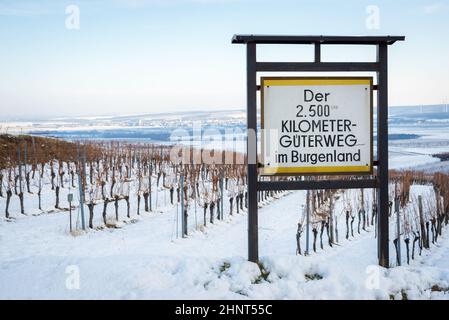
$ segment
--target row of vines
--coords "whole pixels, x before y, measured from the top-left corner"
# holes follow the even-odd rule
[[[225,216],[223,202],[227,202],[227,214],[239,213],[247,208],[246,173],[246,166],[238,163],[239,154],[233,152],[222,155],[228,159],[234,159],[235,164],[184,164],[180,161],[173,161],[172,147],[168,146],[139,143],[107,142],[94,142],[72,143],[49,138],[2,136],[3,142],[0,151],[1,162],[0,171],[0,197],[5,197],[5,218],[11,219],[10,208],[11,201],[17,200],[22,214],[37,210],[44,212],[48,206],[43,205],[51,200],[51,206],[54,210],[67,211],[81,206],[75,203],[63,206],[61,196],[62,192],[79,194],[78,201],[86,208],[86,228],[115,227],[119,219],[120,209],[123,205],[127,218],[146,212],[151,212],[166,204],[165,197],[168,194],[170,205],[181,205],[184,223],[182,234],[187,236],[189,210],[198,208],[202,210],[201,224],[205,226]],[[94,213],[97,206],[101,206],[102,218],[102,226],[94,226]],[[259,192],[259,202],[275,196],[278,192]],[[113,217],[108,216],[108,207],[112,207]],[[135,211],[131,211],[131,202],[135,203]],[[161,193],[165,198],[162,204]]]
[[[222,157],[234,160],[233,164],[185,163],[173,160],[172,148],[168,146],[138,143],[102,142],[91,142],[75,143],[49,138],[1,135],[0,140],[0,197],[5,199],[5,219],[11,219],[10,208],[12,201],[16,201],[21,214],[37,210],[45,212],[49,201],[55,211],[66,211],[76,208],[86,208],[86,220],[83,228],[94,228],[115,227],[120,218],[118,212],[125,212],[128,219],[143,212],[151,212],[163,206],[160,194],[167,195],[169,204],[181,207],[182,225],[182,236],[188,235],[189,229],[188,219],[192,211],[200,210],[200,225],[205,226],[228,215],[245,211],[248,205],[248,196],[246,186],[246,166],[236,158],[242,155],[229,151]],[[441,173],[431,174],[409,171],[390,171],[390,226],[398,264],[401,263],[401,244],[405,246],[406,263],[436,242],[449,222],[449,176]],[[304,250],[301,246],[301,239],[307,232],[307,243],[314,252],[326,245],[332,247],[343,239],[350,239],[370,229],[376,232],[377,212],[376,192],[372,190],[317,190],[307,192],[307,200],[299,219],[296,236],[297,254],[309,253],[309,246]],[[78,194],[78,203],[70,203],[64,206],[61,197],[62,191]],[[257,193],[259,202],[275,197],[278,191],[265,191]],[[97,207],[101,207],[101,225],[95,225],[94,214]],[[265,177],[262,179],[303,179],[300,177]],[[213,152],[205,149],[200,152]]]
[[[405,171],[391,170],[390,175],[390,201],[389,206],[390,228],[390,236],[395,250],[396,264],[400,265],[403,257],[408,264],[417,254],[421,255],[424,249],[430,249],[432,245],[436,243],[443,232],[444,227],[449,224],[449,175],[441,173],[427,174],[420,171]],[[378,216],[377,203],[377,195],[375,189],[361,190],[318,190],[308,192],[305,206],[298,222],[296,237],[296,254],[308,254],[309,248],[303,249],[301,245],[301,240],[304,236],[305,231],[310,230],[310,246],[315,253],[317,250],[319,240],[319,248],[324,249],[325,243],[330,247],[340,243],[341,238],[350,239],[363,232],[374,231],[377,237],[377,220]],[[405,251],[401,254],[401,246],[405,247]]]

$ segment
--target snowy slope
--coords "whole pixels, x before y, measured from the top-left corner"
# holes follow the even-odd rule
[[[410,266],[385,269],[376,267],[376,241],[372,228],[349,240],[340,237],[340,246],[332,248],[326,246],[307,257],[295,255],[295,240],[296,226],[305,196],[304,191],[290,193],[260,209],[260,246],[261,262],[269,276],[262,276],[258,265],[246,262],[247,247],[246,242],[246,213],[225,216],[225,222],[217,221],[202,231],[198,230],[185,239],[176,239],[174,232],[176,225],[176,206],[168,206],[155,213],[143,213],[136,223],[127,224],[123,228],[94,231],[74,237],[68,235],[68,218],[66,213],[49,214],[33,217],[18,218],[13,222],[0,221],[0,289],[0,299],[18,298],[43,299],[51,298],[78,299],[135,299],[168,298],[219,299],[236,298],[317,299],[335,298],[340,299],[388,299],[392,296],[400,299],[404,293],[409,298],[449,298],[449,293],[429,290],[435,285],[446,290],[449,286],[449,238],[447,234],[428,252],[424,251],[422,256],[411,262]],[[71,286],[73,271],[79,271],[79,290]]]

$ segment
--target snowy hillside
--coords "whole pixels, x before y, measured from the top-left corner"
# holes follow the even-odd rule
[[[449,237],[447,233],[431,252],[425,252],[408,266],[396,267],[388,270],[376,267],[376,243],[372,227],[348,241],[342,239],[337,248],[327,248],[307,257],[295,255],[295,243],[294,238],[299,209],[304,200],[304,192],[293,192],[273,201],[260,210],[260,238],[261,264],[268,275],[262,274],[258,266],[246,261],[246,213],[237,214],[202,231],[196,231],[185,239],[177,239],[174,235],[176,207],[166,207],[157,212],[143,215],[137,223],[127,225],[120,229],[94,231],[74,237],[68,236],[68,223],[67,214],[50,214],[33,217],[23,217],[12,223],[1,221],[1,298],[23,298],[142,299],[146,298],[199,299],[256,298],[299,299],[388,299],[393,296],[400,300],[405,293],[408,298],[449,298]],[[80,282],[79,289],[67,289],[66,282],[74,267],[79,268]]]
[[[109,115],[82,117],[63,117],[43,119],[0,119],[0,133],[9,133],[14,134],[25,133],[56,137],[71,140],[106,140],[161,143],[168,143],[173,140],[172,133],[179,129],[185,130],[190,137],[194,130],[202,129],[203,140],[207,140],[218,131],[223,134],[227,130],[239,136],[243,133],[246,127],[246,114],[244,109],[217,111],[199,111],[152,114]],[[449,108],[445,105],[430,105],[428,106],[390,107],[389,126],[390,142],[390,167],[395,168],[434,164],[440,161],[430,155],[443,151],[449,151]],[[213,128],[214,132],[207,132]]]
[[[179,204],[170,205],[167,192],[159,191],[157,206],[153,212],[146,212],[126,218],[125,207],[120,207],[120,221],[119,228],[78,231],[74,237],[69,234],[69,217],[67,211],[25,216],[15,213],[16,219],[0,221],[1,263],[0,284],[0,298],[44,299],[48,298],[113,299],[245,299],[250,298],[267,299],[403,299],[449,299],[449,235],[445,229],[443,236],[430,250],[425,250],[407,265],[403,256],[403,266],[386,269],[377,267],[375,230],[369,223],[367,229],[345,239],[342,196],[335,206],[336,220],[340,233],[332,249],[327,245],[308,256],[296,255],[296,225],[304,211],[305,191],[282,193],[261,203],[259,223],[261,262],[259,266],[246,261],[247,245],[247,219],[246,210],[229,215],[229,205],[226,201],[224,220],[202,227],[202,211],[200,207],[190,210],[191,231],[185,239],[179,236]],[[427,187],[412,187],[413,194],[426,194]],[[391,245],[391,265],[395,266],[394,249]],[[392,218],[390,232],[393,239],[395,224]],[[101,223],[101,214],[97,211],[95,224]],[[74,210],[75,221],[79,222],[79,210]],[[355,191],[349,191],[345,196],[353,198]],[[301,245],[304,251],[306,241],[303,236]],[[0,202],[0,210],[4,210],[3,198]],[[136,210],[134,202],[131,207],[132,213]],[[64,200],[60,206],[67,207]],[[14,212],[19,212],[16,204]]]
[[[306,191],[285,192],[260,195],[259,226],[260,264],[247,263],[247,217],[244,168],[237,166],[222,169],[212,166],[188,170],[165,160],[161,149],[140,144],[110,143],[100,144],[101,150],[94,144],[85,166],[85,201],[86,231],[82,230],[78,188],[81,157],[75,146],[45,148],[28,143],[25,154],[16,154],[15,148],[1,146],[0,156],[4,157],[0,167],[0,269],[0,299],[45,299],[49,298],[86,299],[345,299],[449,299],[449,231],[446,220],[439,237],[437,230],[437,208],[447,205],[448,194],[440,191],[448,187],[435,184],[434,172],[448,172],[449,164],[431,156],[435,153],[449,151],[449,140],[446,127],[413,124],[413,132],[408,124],[396,124],[391,131],[407,138],[390,140],[390,168],[409,168],[421,171],[415,175],[426,178],[422,181],[414,177],[401,192],[410,198],[401,206],[399,221],[402,247],[401,266],[396,261],[397,216],[394,212],[390,218],[390,269],[377,268],[377,243],[372,191],[362,190],[336,191],[330,195],[334,202],[313,212],[309,232],[309,254],[305,256],[307,233],[305,222]],[[181,170],[187,170],[187,236],[183,238],[181,225],[180,174]],[[419,232],[417,196],[422,196],[427,233],[433,239],[427,248],[414,240]],[[188,116],[161,116],[159,126],[148,126],[148,130],[162,130],[201,115],[195,114]],[[240,113],[224,115],[229,126],[241,126]],[[74,129],[61,128],[61,132],[77,135],[79,120],[74,120]],[[209,125],[220,123],[213,115],[201,114]],[[119,119],[91,120],[98,125],[102,121],[135,121],[124,116]],[[226,187],[218,187],[219,170],[226,178]],[[73,193],[71,233],[68,194]],[[302,224],[299,255],[297,241],[298,223]],[[333,218],[330,228],[334,234],[330,240],[328,212]],[[89,223],[88,204],[92,205],[92,223]],[[51,152],[61,153],[61,157],[52,161]],[[223,204],[222,219],[218,219],[219,203]],[[147,129],[126,127],[129,133]],[[19,193],[22,189],[25,201],[21,207]],[[18,166],[16,156],[28,163]],[[410,247],[407,255],[405,241],[408,237]],[[38,130],[35,123],[30,125],[29,131]],[[143,208],[149,197],[151,209]],[[11,194],[9,203],[6,194],[8,189]],[[360,217],[362,207],[367,214]],[[47,122],[41,129],[49,130]]]

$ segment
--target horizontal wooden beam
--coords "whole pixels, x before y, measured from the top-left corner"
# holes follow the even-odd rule
[[[377,72],[379,69],[379,64],[375,62],[321,62],[317,63],[311,62],[258,62],[256,65],[256,70],[259,72],[352,72],[356,71],[361,72]]]
[[[232,43],[241,44],[251,43],[268,44],[311,44],[316,43],[334,45],[339,45],[343,44],[352,45],[374,45],[383,43],[390,45],[398,41],[405,41],[405,36],[334,36],[312,35],[249,35],[235,34],[232,39]]]

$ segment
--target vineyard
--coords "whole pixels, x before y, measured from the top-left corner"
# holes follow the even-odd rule
[[[35,218],[49,216],[55,224],[46,225],[47,230],[55,232],[62,243],[71,239],[82,242],[85,247],[105,237],[115,244],[111,236],[121,231],[152,238],[154,251],[169,256],[171,251],[163,243],[172,241],[181,248],[190,245],[195,252],[206,246],[219,249],[213,255],[231,254],[234,240],[231,236],[233,223],[240,223],[247,212],[246,169],[242,155],[234,152],[223,152],[221,159],[234,159],[233,164],[209,163],[182,163],[182,157],[175,157],[171,146],[117,142],[84,142],[74,143],[55,139],[26,136],[5,136],[1,136],[0,163],[0,208],[4,214],[0,226],[4,232],[25,220],[29,228],[23,232],[36,233],[33,226]],[[354,189],[350,190],[322,190],[303,192],[267,191],[258,193],[259,206],[273,217],[272,224],[284,219],[289,231],[278,230],[274,227],[262,237],[263,246],[275,252],[281,251],[310,263],[313,256],[323,257],[363,241],[368,237],[376,237],[377,210],[376,193],[372,190]],[[407,171],[390,171],[390,265],[412,265],[414,260],[437,247],[449,222],[449,177],[441,173],[429,175],[423,172]],[[251,285],[270,280],[263,274],[276,273],[276,269],[270,257],[262,259],[256,279],[250,280]],[[376,260],[375,240],[371,239],[372,249],[365,253]],[[232,267],[232,262],[225,261],[219,268],[223,272]],[[261,179],[304,179],[300,177],[261,177]],[[213,240],[212,236],[222,238],[221,243],[205,243]],[[324,277],[319,273],[307,274],[305,278]],[[278,232],[282,238],[282,243],[273,240]],[[191,154],[199,150],[184,149]],[[147,222],[153,227],[143,229]],[[200,150],[211,154],[210,150]]]
[[[170,161],[172,148],[168,146],[112,142],[108,143],[81,143],[76,144],[59,140],[33,137],[20,137],[4,136],[1,151],[0,197],[5,197],[5,218],[11,221],[19,213],[24,215],[50,213],[58,211],[65,212],[75,209],[82,212],[78,220],[78,227],[85,229],[117,228],[124,222],[131,222],[143,212],[157,211],[168,205],[180,205],[180,218],[183,222],[181,234],[186,236],[193,222],[189,217],[195,212],[195,228],[223,219],[224,215],[231,215],[247,209],[246,168],[244,164],[219,165],[202,163],[196,164],[182,164],[182,159],[178,162]],[[263,192],[259,196],[261,203],[279,192]],[[236,162],[241,155],[227,152],[223,156]],[[72,200],[68,204],[69,194]]]

